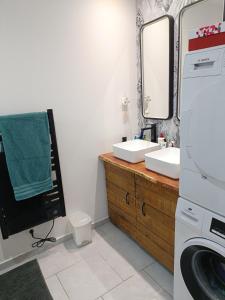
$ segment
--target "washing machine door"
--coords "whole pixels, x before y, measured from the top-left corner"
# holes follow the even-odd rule
[[[215,243],[205,239],[192,239],[187,242],[181,254],[180,259],[180,264],[182,276],[185,283],[190,293],[194,300],[225,300],[225,248]]]
[[[191,109],[186,112],[188,116],[186,119],[188,124],[186,125],[187,135],[186,143],[185,147],[189,157],[190,157],[197,168],[202,175],[213,183],[218,184],[225,189],[225,137],[225,76],[220,76],[214,83],[202,87],[199,93],[193,97],[192,102]]]

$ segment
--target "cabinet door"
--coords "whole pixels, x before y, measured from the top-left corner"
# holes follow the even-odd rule
[[[169,244],[168,242],[163,239],[158,235],[154,233],[150,230],[141,224],[142,223],[137,222],[137,228],[138,232],[139,232],[148,240],[146,241],[150,240],[159,248],[163,251],[165,252],[172,257],[174,256],[174,245]]]
[[[177,202],[178,196],[178,192],[163,187],[158,184],[153,183],[139,176],[136,176],[136,198],[141,201],[151,206],[156,209],[173,218],[175,218],[175,213]]]
[[[123,210],[124,212],[133,217],[136,219],[136,212],[135,197],[131,194],[125,190],[120,188],[114,184],[108,181],[107,182],[107,195],[108,201],[119,209]]]
[[[164,214],[160,211],[156,209],[155,209],[147,203],[138,199],[137,200],[137,222],[144,226],[150,231],[161,238],[161,239],[166,241],[169,245],[174,245],[175,219],[168,216]]]
[[[139,227],[139,230],[137,230],[136,237],[137,242],[151,255],[155,258],[168,269],[172,272],[173,272],[174,258],[174,256],[169,253],[169,252],[156,242],[157,241],[152,234],[150,236],[145,234],[145,229],[143,229]]]
[[[137,231],[136,238],[140,245],[144,248],[154,257],[162,264],[172,272],[173,272],[174,254],[175,219],[170,217],[166,215],[160,211],[154,208],[145,202],[137,200],[136,204],[137,208]]]
[[[135,196],[135,179],[134,174],[130,172],[113,165],[109,163],[105,163],[105,167],[106,179],[107,181],[112,183],[118,187],[129,193],[131,195]]]
[[[129,235],[135,239],[136,239],[136,219],[125,213],[123,210],[119,209],[115,206],[109,202],[108,209],[109,207],[109,216],[112,222],[113,223],[128,234]]]

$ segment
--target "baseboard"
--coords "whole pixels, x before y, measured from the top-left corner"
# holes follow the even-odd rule
[[[107,218],[104,218],[94,222],[92,225],[92,227],[93,229],[103,225],[108,222],[109,222],[109,217],[105,217]]]
[[[59,237],[55,243],[50,243],[45,245],[41,248],[31,249],[30,251],[20,254],[17,256],[13,258],[11,258],[1,263],[0,264],[0,272],[6,269],[13,267],[14,265],[18,265],[23,263],[25,261],[32,260],[30,259],[35,259],[36,257],[37,256],[43,252],[49,249],[72,238],[72,233],[69,233],[69,234]],[[92,227],[93,229],[103,225],[109,221],[109,219],[108,217],[97,221],[92,224]]]
[[[35,259],[37,255],[38,255],[47,250],[55,246],[68,240],[72,238],[72,233],[65,235],[58,238],[57,239],[55,243],[52,243],[46,244],[41,248],[31,249],[30,251],[20,254],[17,256],[9,259],[1,263],[0,264],[0,271],[13,267],[13,265],[17,265],[23,263],[23,262],[28,260]]]

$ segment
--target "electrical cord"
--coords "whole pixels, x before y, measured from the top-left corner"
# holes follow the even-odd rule
[[[53,221],[53,222],[50,230],[46,236],[44,237],[46,238],[42,238],[34,236],[34,231],[32,228],[29,232],[31,235],[33,239],[37,240],[39,241],[37,241],[32,244],[32,248],[39,248],[43,246],[46,242],[56,242],[56,238],[52,237],[49,237],[50,233],[51,233],[54,226],[55,220],[54,218]]]

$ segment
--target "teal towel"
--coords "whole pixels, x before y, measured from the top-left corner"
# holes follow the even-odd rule
[[[0,134],[2,135],[3,149],[5,153],[7,165],[12,186],[14,191],[16,201],[23,200],[45,192],[53,188],[51,176],[51,152],[49,128],[48,117],[46,112],[41,112],[39,113],[32,113],[16,115],[4,116],[0,116]]]

